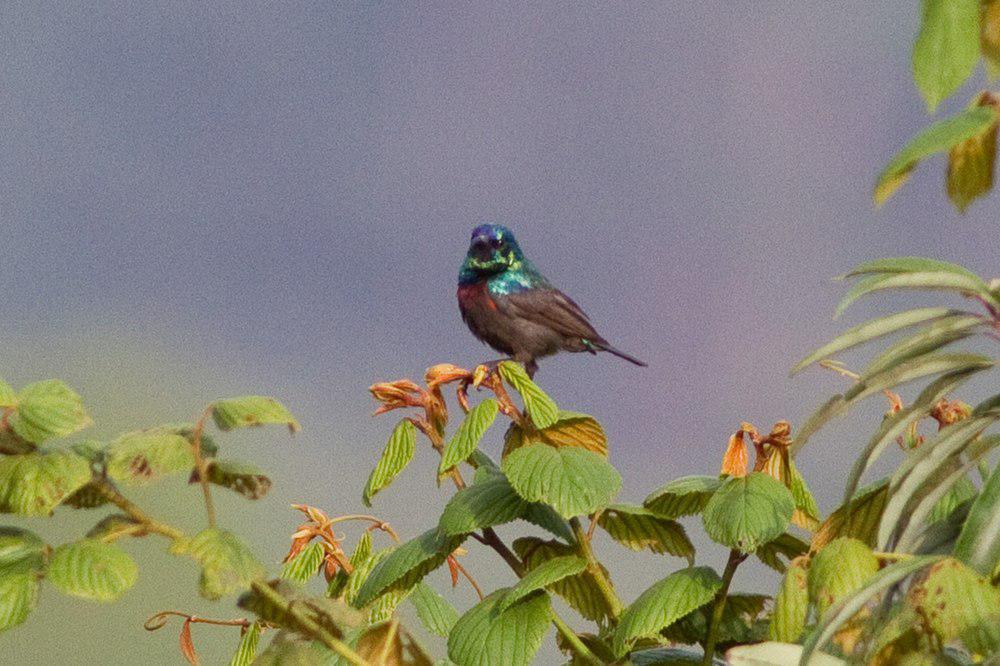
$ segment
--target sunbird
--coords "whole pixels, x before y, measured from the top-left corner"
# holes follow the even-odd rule
[[[596,332],[583,310],[570,298],[551,284],[525,256],[509,228],[495,224],[483,224],[473,230],[469,248],[459,273],[457,296],[462,318],[475,337],[496,350],[523,364],[528,374],[533,377],[538,368],[537,359],[561,351],[595,353],[605,351],[639,366],[647,366],[644,362],[615,348]]]

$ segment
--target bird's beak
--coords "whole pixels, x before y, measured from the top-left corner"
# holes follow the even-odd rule
[[[493,251],[489,237],[481,235],[473,238],[470,247],[470,253],[477,259],[484,262],[489,261],[492,257]]]

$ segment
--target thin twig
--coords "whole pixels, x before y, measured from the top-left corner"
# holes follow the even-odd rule
[[[205,410],[193,429],[191,441],[195,463],[203,493],[209,527],[215,528],[216,524],[216,518],[214,504],[212,497],[208,475],[208,464],[203,457],[201,448],[203,431],[207,420],[213,411],[213,405],[209,405]]]
[[[96,490],[104,497],[124,511],[131,518],[143,526],[147,532],[161,535],[175,541],[184,538],[183,532],[169,525],[159,522],[147,514],[139,507],[124,496],[113,484],[110,480],[104,477],[99,477],[92,482]]]
[[[712,666],[715,649],[718,639],[718,633],[727,600],[728,591],[737,568],[748,556],[736,549],[731,549],[729,556],[722,578],[722,586],[716,594],[707,634],[702,666]]]
[[[178,611],[170,610],[159,612],[149,617],[143,626],[147,631],[154,631],[163,627],[168,616],[174,616],[183,618],[187,621],[193,623],[199,623],[220,626],[232,626],[249,627],[253,622],[244,618],[225,620],[205,618]]]
[[[599,561],[593,551],[589,540],[578,517],[573,517],[569,521],[578,545],[580,553],[587,561],[587,571],[593,575],[598,587],[608,606],[611,617],[612,623],[616,623],[619,616],[624,609],[624,605],[618,596],[611,583],[605,574]]]

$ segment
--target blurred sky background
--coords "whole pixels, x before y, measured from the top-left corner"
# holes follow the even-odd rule
[[[870,299],[836,323],[830,317],[844,286],[829,279],[860,260],[913,253],[961,262],[989,277],[997,275],[998,194],[958,216],[945,201],[941,159],[921,167],[884,210],[874,211],[870,191],[875,175],[904,142],[929,122],[909,74],[918,9],[912,2],[484,3],[5,3],[0,8],[0,285],[0,375],[15,385],[60,376],[81,392],[97,424],[84,435],[106,439],[123,430],[192,419],[214,398],[247,393],[275,394],[299,415],[304,431],[293,439],[280,429],[220,436],[224,454],[257,462],[271,472],[276,487],[255,504],[219,490],[221,522],[249,540],[258,556],[275,572],[298,518],[288,503],[310,502],[337,514],[351,512],[396,417],[370,418],[369,383],[420,374],[436,361],[476,364],[495,355],[472,338],[459,318],[453,290],[472,226],[492,220],[512,226],[528,255],[585,308],[606,338],[650,363],[640,369],[609,356],[565,355],[543,362],[538,380],[563,407],[598,415],[610,435],[613,461],[624,474],[622,501],[635,501],[680,474],[716,473],[727,438],[743,419],[765,428],[782,418],[796,426],[842,382],[817,370],[789,380],[792,363],[846,326],[903,302]],[[153,635],[141,630],[144,618],[166,607],[220,617],[239,616],[229,600],[212,604],[196,597],[196,568],[163,553],[163,542],[146,539],[124,545],[141,563],[140,583],[119,603],[105,606],[63,597],[48,586],[29,622],[0,638],[8,663],[180,663],[175,624]],[[885,407],[876,402],[816,436],[798,459],[825,512],[837,504],[849,464]],[[450,490],[433,486],[434,455],[421,448],[416,464],[375,501],[375,511],[408,537],[430,528]],[[599,546],[626,601],[683,563],[675,558],[627,556],[605,539]],[[174,479],[134,493],[138,502],[194,531],[204,523],[199,490]],[[55,543],[77,538],[106,512],[57,511],[55,519],[4,520],[36,530]],[[198,626],[193,636],[205,663],[228,662],[236,632]],[[466,564],[488,586],[513,580],[494,554],[471,542]],[[767,590],[778,580],[749,565],[737,575],[735,590]],[[461,609],[474,601],[471,589],[445,590],[446,575],[430,578]],[[721,566],[723,549],[704,546],[698,560]],[[557,661],[551,631],[539,662]],[[484,448],[498,455],[501,429],[495,427]],[[697,544],[706,545],[696,520],[688,523]],[[943,111],[963,107],[970,88]]]

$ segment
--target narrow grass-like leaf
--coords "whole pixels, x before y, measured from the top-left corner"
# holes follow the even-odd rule
[[[622,613],[613,637],[613,648],[616,655],[623,656],[638,638],[655,637],[659,632],[690,612],[709,602],[721,587],[722,581],[710,567],[694,567],[680,570],[657,582],[644,592]]]
[[[903,273],[937,271],[961,274],[974,279],[978,279],[977,275],[961,265],[936,259],[912,256],[881,258],[861,263],[840,277],[840,279],[858,276],[885,273]]]
[[[433,634],[446,638],[460,615],[454,607],[448,602],[435,590],[425,583],[421,582],[414,587],[409,599],[415,608],[419,619],[426,629]]]
[[[232,658],[229,666],[251,666],[255,659],[260,640],[261,628],[260,622],[253,622],[242,634],[237,649]]]
[[[775,600],[769,628],[769,637],[776,641],[795,642],[800,638],[805,628],[809,608],[808,577],[808,558],[797,558],[790,563]]]
[[[715,542],[749,553],[783,533],[788,525],[795,507],[791,492],[784,485],[762,472],[754,472],[745,477],[727,479],[706,504],[702,517],[706,532]]]
[[[623,504],[612,504],[601,513],[598,523],[615,541],[632,550],[639,551],[647,549],[655,553],[664,553],[686,558],[693,564],[695,550],[682,525],[673,520],[664,518],[643,507]]]
[[[292,433],[300,430],[300,424],[285,406],[273,398],[262,396],[243,396],[235,398],[217,401],[212,406],[212,416],[219,430],[227,431],[237,428],[260,426],[267,424],[282,424],[287,426]]]
[[[49,453],[41,452],[0,456],[0,512],[32,516],[49,516],[56,506],[90,481],[92,477],[90,465],[86,459],[70,451],[56,451]]]
[[[227,531],[215,528],[208,528],[199,533],[184,547],[183,552],[199,562],[202,568],[199,584],[199,590],[202,596],[208,599],[215,599],[247,589],[253,581],[263,576],[264,570],[249,550],[238,537]]]
[[[91,425],[92,421],[83,406],[80,396],[60,380],[51,379],[33,383],[23,388],[18,395],[16,410],[9,415],[7,423],[13,432],[26,441],[37,444],[52,438],[66,436]]]
[[[966,296],[976,296],[996,307],[1000,307],[1000,302],[993,295],[986,284],[978,277],[974,278],[955,273],[935,271],[906,273],[882,275],[860,281],[837,308],[838,315],[851,303],[859,298],[875,292],[889,289],[953,291]]]
[[[443,473],[467,459],[477,448],[480,441],[489,427],[493,424],[498,413],[498,403],[493,398],[487,398],[471,409],[446,447],[443,452],[439,467],[439,473]]]
[[[930,354],[903,362],[888,370],[865,376],[843,396],[848,403],[853,403],[873,394],[922,378],[947,373],[963,372],[967,370],[986,369],[994,366],[994,361],[988,357],[976,354],[962,353],[943,353],[939,354]]]
[[[304,583],[317,574],[324,558],[324,549],[318,541],[313,541],[294,557],[283,565],[280,577],[300,584]]]
[[[722,484],[722,480],[713,476],[686,476],[671,481],[651,493],[643,502],[644,507],[664,518],[676,518],[701,512],[711,497]]]
[[[923,0],[920,30],[914,44],[912,57],[914,81],[926,102],[929,112],[933,113],[941,102],[957,90],[972,73],[979,59],[980,53],[979,0]]]
[[[443,512],[438,526],[445,534],[453,536],[467,534],[483,528],[510,522],[523,516],[529,504],[518,495],[504,476],[496,474],[459,491],[450,499]]]
[[[916,334],[907,337],[889,347],[867,365],[862,374],[868,376],[890,369],[899,363],[937,350],[952,343],[966,338],[976,333],[976,329],[984,325],[983,318],[968,314],[953,314],[932,322]]]
[[[114,480],[127,484],[142,484],[159,478],[170,473],[191,470],[194,466],[194,457],[191,444],[186,438],[169,428],[156,428],[121,435],[108,445],[105,453],[108,473]]]
[[[378,563],[362,585],[354,602],[355,607],[361,608],[368,605],[379,596],[389,591],[404,589],[408,589],[418,582],[428,573],[444,563],[446,559],[463,541],[465,537],[451,537],[437,528],[430,530],[392,550],[387,557]]]
[[[388,486],[411,461],[415,452],[416,442],[415,426],[408,420],[404,419],[396,425],[378,462],[369,477],[363,492],[362,499],[366,506],[371,506],[371,500],[376,493]]]
[[[926,307],[906,311],[874,319],[849,329],[798,362],[789,373],[794,375],[809,365],[837,353],[909,327],[938,319],[957,312],[944,307]]]
[[[55,549],[48,564],[46,579],[55,587],[65,594],[98,601],[113,601],[134,585],[138,575],[138,567],[129,555],[115,546],[89,539],[62,545]]]
[[[542,444],[533,444],[516,450],[504,459],[502,467],[511,485],[521,497],[532,502],[542,502],[551,506],[564,518],[590,513],[610,502],[617,493],[621,484],[621,476],[601,455],[579,447],[567,447],[557,448]]]
[[[908,179],[913,169],[919,161],[933,154],[947,151],[957,144],[983,132],[997,119],[991,108],[977,107],[930,125],[915,137],[899,152],[895,156],[879,175],[874,191],[874,198],[876,205],[881,205]],[[935,0],[940,3],[948,0]],[[971,0],[959,0],[966,3]]]
[[[985,483],[979,495],[973,503],[954,548],[954,556],[984,576],[991,576],[1000,564],[1000,465],[997,465]]]
[[[499,605],[507,594],[508,588],[501,588],[488,596],[458,619],[448,639],[448,657],[459,666],[527,666],[531,664],[548,630],[551,612],[548,594],[536,593],[500,612]]]
[[[502,377],[521,395],[524,405],[536,427],[542,429],[551,426],[559,418],[559,410],[555,403],[538,385],[534,383],[520,364],[512,361],[504,361],[499,364],[499,371]]]
[[[849,406],[841,393],[833,396],[811,414],[796,433],[789,449],[790,455],[794,457],[808,441],[810,437],[828,422],[846,412]]]

